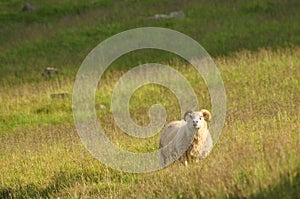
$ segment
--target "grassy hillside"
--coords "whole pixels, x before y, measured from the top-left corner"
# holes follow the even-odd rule
[[[229,1],[161,1],[113,1],[103,0],[99,1],[89,0],[87,1],[49,1],[48,2],[32,1],[36,7],[36,12],[21,12],[23,1],[8,1],[0,3],[0,31],[1,35],[0,44],[0,66],[1,82],[6,81],[12,82],[35,81],[40,78],[41,71],[48,66],[53,66],[61,69],[70,75],[74,75],[87,53],[102,41],[112,35],[132,28],[148,26],[164,27],[174,29],[186,34],[199,42],[212,56],[223,55],[243,49],[255,50],[261,47],[287,46],[300,43],[299,35],[300,31],[299,24],[300,19],[299,12],[299,4],[298,0],[280,1],[245,1],[241,2]],[[152,61],[170,59],[159,53],[141,53],[119,61],[113,68],[125,68],[132,67],[135,62],[148,61],[150,55]],[[171,11],[183,10],[186,16],[184,19],[149,20],[149,17],[159,13],[169,14]]]
[[[256,53],[245,51],[236,53],[230,57],[215,58],[226,86],[228,104],[226,124],[219,141],[210,156],[199,164],[194,164],[187,167],[176,164],[164,170],[148,174],[130,174],[117,171],[106,167],[92,157],[82,145],[72,122],[71,99],[49,99],[49,93],[62,90],[54,83],[33,85],[26,84],[1,92],[1,127],[1,162],[1,195],[5,197],[13,196],[18,197],[86,197],[90,196],[115,197],[125,196],[136,197],[194,197],[198,196],[213,197],[265,197],[286,196],[295,197],[299,191],[300,148],[299,121],[299,78],[300,48],[296,47],[292,49],[279,49],[275,51],[268,49],[263,49]],[[138,90],[134,95],[131,102],[133,119],[142,124],[147,123],[147,110],[154,103],[158,101],[167,106],[168,121],[179,118],[177,102],[169,91],[162,96],[158,94],[164,88],[149,86]],[[159,135],[149,139],[134,139],[124,135],[113,122],[111,113],[107,109],[96,111],[108,137],[118,146],[130,151],[142,152],[149,151],[157,148]],[[190,81],[203,107],[209,107],[209,97],[204,84],[198,81],[198,77],[188,67],[176,66]],[[112,88],[111,79],[106,79],[103,89],[98,90],[96,103],[108,105]],[[72,91],[72,82],[65,81],[64,86],[64,91]],[[122,73],[114,76],[117,80]]]
[[[300,99],[300,37],[300,9],[298,1],[221,1],[143,1],[131,0],[121,1],[95,0],[79,1],[49,1],[42,4],[38,1],[31,1],[36,7],[36,11],[22,13],[23,1],[14,0],[0,3],[0,182],[0,198],[96,198],[117,198],[121,197],[140,198],[274,198],[298,198],[300,190]],[[72,116],[72,97],[60,98],[51,98],[52,93],[72,93],[76,72],[87,53],[103,40],[112,35],[128,29],[142,26],[155,26],[171,28],[182,32],[197,40],[212,55],[219,69],[224,82],[227,96],[227,113],[225,126],[218,142],[209,157],[201,162],[185,167],[179,164],[175,164],[161,171],[145,174],[130,174],[108,168],[90,155],[77,135]],[[196,93],[201,106],[210,109],[210,97],[206,87],[200,76],[186,63],[170,54],[152,50],[141,50],[122,57],[111,65],[96,93],[96,105],[103,104],[107,108],[97,110],[98,117],[107,135],[117,146],[130,151],[143,152],[157,149],[159,134],[149,139],[137,139],[126,136],[115,124],[110,109],[110,101],[114,84],[128,69],[141,63],[152,62],[169,63],[188,79]],[[166,108],[169,121],[180,118],[179,106],[174,95],[168,89],[158,86],[151,85],[142,87],[135,92],[130,102],[132,119],[143,126],[148,123],[147,111],[154,103],[161,102]],[[168,13],[182,9],[187,17],[180,19],[171,19],[155,21],[147,18],[158,13]],[[63,74],[45,81],[41,74],[45,67],[54,67],[61,70]]]

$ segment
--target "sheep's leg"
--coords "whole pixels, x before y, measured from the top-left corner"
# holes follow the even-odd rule
[[[188,157],[186,151],[179,159],[180,162],[186,166],[188,165]]]
[[[185,154],[185,166],[189,165],[188,164],[188,162],[191,162],[192,158],[187,151]]]
[[[185,154],[184,157],[184,165],[187,166],[188,166],[189,158],[187,154]]]

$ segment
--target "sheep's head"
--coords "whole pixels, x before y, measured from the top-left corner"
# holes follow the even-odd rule
[[[203,109],[200,111],[195,112],[191,111],[187,111],[184,116],[184,120],[186,121],[189,128],[194,128],[198,129],[202,128],[207,127],[207,125],[206,121],[210,121],[211,119],[211,114],[208,110],[204,109]]]

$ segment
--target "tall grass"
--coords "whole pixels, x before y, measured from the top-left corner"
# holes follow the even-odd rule
[[[215,58],[225,84],[228,104],[226,123],[219,141],[208,158],[199,163],[185,167],[179,164],[175,164],[163,170],[147,174],[133,174],[120,172],[106,167],[91,156],[83,146],[73,125],[70,107],[72,101],[48,98],[49,91],[59,91],[61,87],[50,89],[55,81],[46,83],[39,86],[28,84],[15,86],[13,92],[0,93],[2,115],[1,123],[0,150],[0,163],[1,173],[0,196],[5,198],[20,197],[28,198],[45,197],[96,197],[105,198],[110,197],[157,198],[242,197],[298,197],[299,185],[300,151],[299,116],[299,72],[300,50],[298,46],[294,48],[262,49],[257,52],[243,51],[224,57]],[[118,146],[130,151],[146,152],[157,149],[159,134],[150,139],[139,139],[129,138],[117,128],[109,111],[109,100],[114,83],[125,71],[119,71],[112,76],[108,71],[96,94],[96,103],[105,104],[107,109],[97,111],[98,117],[108,137]],[[136,91],[131,100],[132,117],[138,124],[147,124],[147,108],[158,101],[165,105],[168,111],[168,121],[178,118],[178,108],[174,96],[166,90],[158,86],[145,86]],[[202,107],[209,107],[209,97],[204,84],[188,65],[174,61],[174,67],[188,78],[196,92]],[[72,90],[72,83],[68,78],[62,81],[65,90]],[[24,119],[15,126],[12,117],[19,117]],[[48,125],[53,117],[60,121],[54,125]],[[31,118],[44,118],[34,123]],[[49,111],[35,111],[43,107]],[[28,119],[24,118],[21,114],[28,114]],[[156,94],[165,91],[163,96]]]
[[[33,12],[22,13],[23,0],[0,2],[0,178],[0,198],[125,198],[246,198],[298,198],[300,190],[300,139],[299,128],[300,100],[299,85],[300,75],[299,0],[228,1],[180,1],[154,0],[148,1],[130,0],[122,1],[94,0],[80,1],[30,1],[38,8]],[[227,95],[227,114],[225,126],[218,142],[208,158],[198,163],[185,167],[179,164],[175,164],[161,171],[145,174],[133,174],[120,172],[107,167],[91,156],[82,144],[74,126],[72,115],[71,98],[51,98],[52,93],[72,93],[76,73],[81,63],[89,51],[106,38],[122,31],[144,26],[152,26],[170,28],[186,34],[199,42],[214,57],[223,78]],[[175,68],[188,79],[196,93],[201,107],[210,109],[210,97],[206,87],[200,76],[187,63],[171,54],[157,50],[140,50],[121,57],[113,63],[103,77],[96,93],[95,105],[105,105],[106,109],[97,110],[98,119],[110,140],[117,146],[133,152],[145,152],[157,149],[159,134],[149,139],[138,139],[127,136],[114,123],[110,108],[113,87],[120,77],[131,67],[148,62],[156,62],[168,64]],[[150,85],[139,88],[130,99],[130,113],[133,120],[139,125],[147,125],[149,121],[147,112],[151,105],[158,102],[164,104],[168,115],[167,122],[180,118],[178,101],[168,89],[155,85]],[[158,13],[166,14],[183,9],[186,17],[182,19],[152,20],[148,18]],[[49,80],[43,79],[41,72],[47,67],[59,68],[63,74]]]

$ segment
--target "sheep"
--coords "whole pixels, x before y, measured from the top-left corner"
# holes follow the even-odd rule
[[[202,111],[195,112],[191,111],[187,111],[184,115],[184,120],[174,121],[165,126],[161,134],[159,145],[160,150],[159,157],[161,162],[164,166],[176,160],[179,155],[179,160],[186,165],[193,159],[205,158],[209,153],[213,145],[212,138],[209,132],[207,122],[211,120],[211,113],[205,109],[200,110]]]

